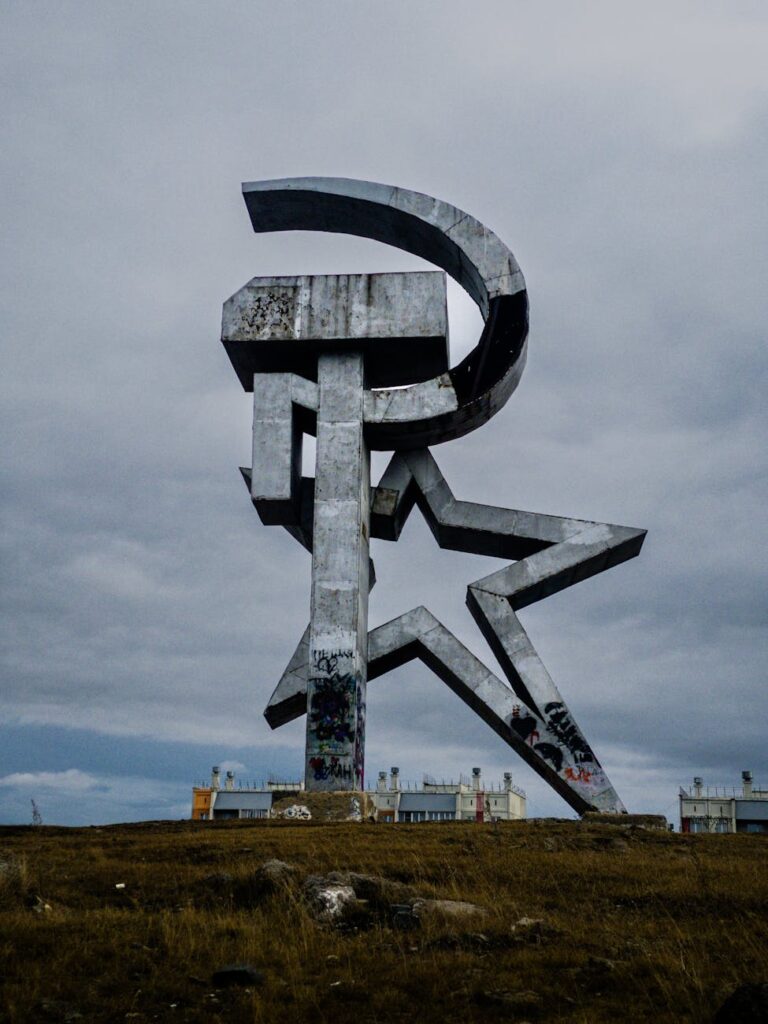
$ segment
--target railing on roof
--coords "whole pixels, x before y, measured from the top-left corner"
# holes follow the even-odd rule
[[[688,790],[683,787],[679,788],[680,796],[689,799],[715,799],[719,798],[728,799],[768,799],[768,791],[757,787],[753,785],[751,794],[745,796],[743,787],[737,787],[701,786],[701,793],[696,793],[692,788]]]

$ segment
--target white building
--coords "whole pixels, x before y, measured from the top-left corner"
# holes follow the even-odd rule
[[[484,786],[480,768],[473,768],[471,780],[461,777],[458,782],[437,782],[426,775],[420,786],[401,786],[399,768],[393,767],[389,773],[379,772],[376,789],[369,794],[374,807],[377,820],[382,822],[471,821],[517,820],[526,818],[526,797],[524,791],[513,785],[511,773],[505,773],[502,784]],[[303,783],[279,782],[270,781],[260,786],[236,786],[234,772],[228,771],[222,788],[219,768],[213,767],[210,785],[193,787],[192,820],[254,819],[271,817],[273,802],[288,796],[294,796],[298,805],[302,803]]]
[[[420,787],[401,787],[398,767],[392,767],[388,780],[386,772],[379,772],[376,790],[372,794],[377,812],[377,820],[385,822],[415,822],[453,820],[474,821],[511,820],[524,819],[526,815],[526,797],[524,791],[513,785],[511,773],[505,773],[503,783],[489,788],[484,786],[480,768],[473,768],[471,781],[460,777],[459,782],[438,783],[426,776]]]
[[[704,787],[702,778],[694,777],[692,789],[686,790],[681,787],[679,796],[680,810],[680,831],[686,833],[710,832],[719,833],[748,832],[768,834],[768,790],[754,788],[751,771],[742,771],[742,787],[738,790],[719,787]]]

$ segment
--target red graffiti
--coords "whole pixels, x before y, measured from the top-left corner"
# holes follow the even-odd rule
[[[591,781],[592,772],[580,767],[575,769],[569,766],[565,771],[565,777],[570,781],[579,782],[587,784]]]

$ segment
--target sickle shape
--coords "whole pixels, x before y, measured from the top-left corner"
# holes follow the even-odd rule
[[[483,424],[505,404],[519,382],[525,364],[528,327],[528,302],[523,275],[512,253],[494,233],[460,209],[430,196],[387,185],[353,179],[306,177],[243,183],[243,194],[255,232],[309,230],[352,234],[390,244],[439,266],[463,286],[479,307],[486,323],[477,346],[460,364],[436,378],[404,388],[368,391],[365,397],[366,436],[372,449],[414,449],[457,438]]]

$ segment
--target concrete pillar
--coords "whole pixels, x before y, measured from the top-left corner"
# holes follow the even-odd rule
[[[363,435],[363,355],[359,352],[322,353],[318,358],[318,401],[315,496],[312,565],[311,620],[307,698],[306,786],[309,791],[362,790],[364,785],[364,753],[368,633],[370,457]]]
[[[220,770],[218,766],[213,766],[211,773],[211,787],[212,791],[218,791],[220,787]]]
[[[742,773],[743,793],[743,797],[747,799],[751,798],[753,793],[753,779],[752,772],[748,770],[744,770]]]

